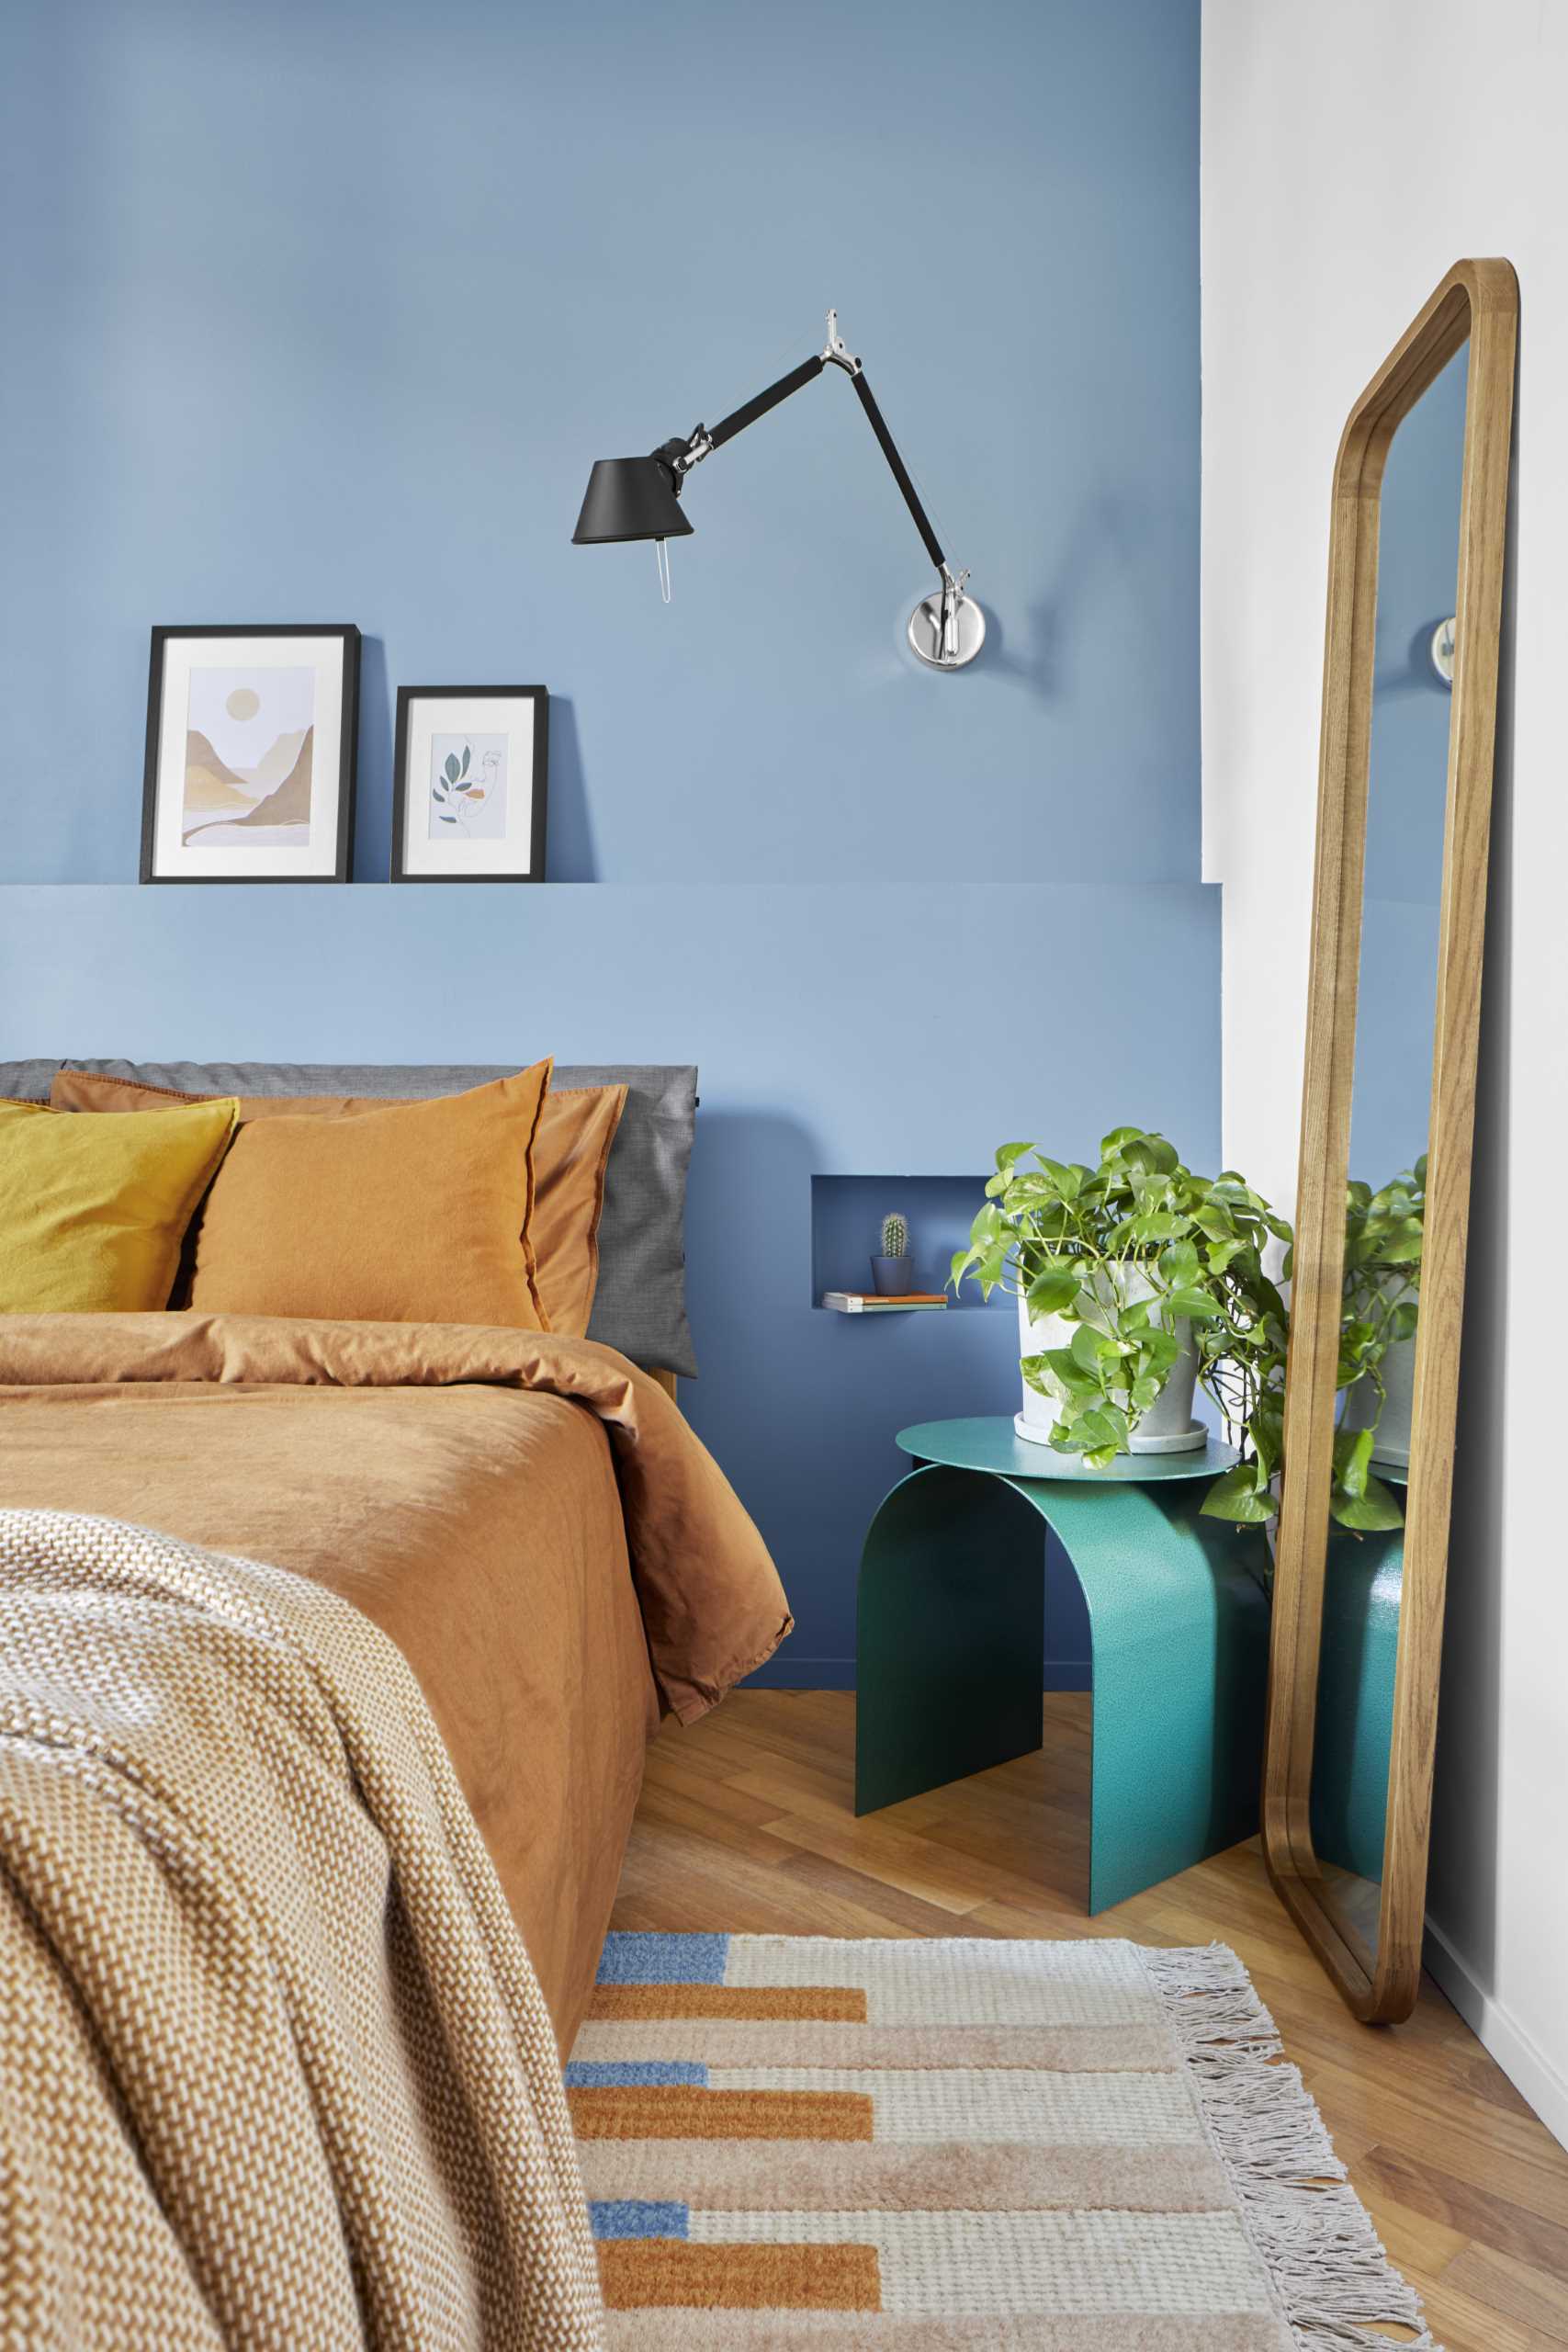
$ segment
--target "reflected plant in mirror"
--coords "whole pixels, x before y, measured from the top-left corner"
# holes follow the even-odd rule
[[[1404,1523],[1397,1498],[1371,1474],[1375,1464],[1407,1470],[1424,1232],[1427,1164],[1426,1154],[1374,1193],[1367,1183],[1352,1180],[1348,1189],[1339,1383],[1344,1400],[1337,1439],[1334,1516],[1346,1526],[1377,1530]]]

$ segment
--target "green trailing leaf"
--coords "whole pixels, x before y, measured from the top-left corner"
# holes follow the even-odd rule
[[[1118,1157],[1131,1169],[1154,1170],[1162,1175],[1169,1175],[1179,1169],[1180,1164],[1176,1151],[1167,1139],[1156,1135],[1139,1131],[1115,1130],[1112,1136],[1101,1141],[1101,1160]]]
[[[1078,1280],[1076,1272],[1048,1269],[1036,1275],[1029,1283],[1026,1295],[1031,1313],[1037,1316],[1059,1313],[1069,1306],[1077,1294]]]
[[[1187,1220],[1169,1211],[1151,1211],[1140,1215],[1130,1221],[1132,1238],[1144,1247],[1168,1241],[1178,1235],[1190,1229]]]
[[[1400,1504],[1392,1491],[1379,1480],[1369,1477],[1365,1493],[1359,1497],[1343,1500],[1337,1492],[1331,1502],[1332,1515],[1338,1523],[1358,1532],[1387,1532],[1402,1526],[1404,1516]]]
[[[1281,1460],[1283,1418],[1280,1398],[1269,1397],[1261,1399],[1247,1424],[1247,1432],[1252,1450],[1253,1461],[1260,1487],[1268,1485]]]
[[[1278,1505],[1271,1493],[1258,1488],[1250,1464],[1243,1461],[1222,1474],[1207,1492],[1201,1506],[1201,1513],[1242,1524],[1263,1524],[1277,1516]]]
[[[1097,1450],[1109,1445],[1114,1452],[1123,1446],[1129,1432],[1129,1419],[1124,1412],[1111,1406],[1100,1406],[1090,1409],[1081,1416],[1078,1425],[1080,1434]]]
[[[1197,1246],[1187,1238],[1172,1241],[1160,1254],[1158,1262],[1160,1274],[1168,1285],[1175,1287],[1198,1280],[1202,1270]]]
[[[1184,1288],[1168,1293],[1165,1302],[1168,1310],[1176,1317],[1194,1321],[1209,1321],[1218,1318],[1222,1312],[1221,1304],[1205,1292],[1195,1288]]]
[[[1356,1432],[1342,1429],[1336,1432],[1334,1456],[1337,1487],[1348,1501],[1359,1501],[1367,1492],[1374,1433],[1371,1427]]]

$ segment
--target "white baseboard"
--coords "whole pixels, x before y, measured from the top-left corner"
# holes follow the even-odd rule
[[[1424,1958],[1427,1969],[1488,2052],[1551,2134],[1568,2148],[1568,2082],[1496,2001],[1480,1986],[1468,1964],[1428,1918],[1426,1929]]]

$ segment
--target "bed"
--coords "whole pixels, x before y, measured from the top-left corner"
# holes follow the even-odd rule
[[[683,1148],[667,1129],[669,1083],[657,1074],[639,1168],[604,1187],[628,1227],[640,1184],[642,1261],[665,1299],[630,1298],[644,1363],[602,1340],[493,1327],[172,1313],[0,1315],[0,1512],[12,1520],[25,1609],[0,1623],[1,1765],[37,1766],[38,1723],[64,1723],[118,1805],[128,1785],[143,1793],[164,1767],[151,1718],[186,1704],[154,1637],[189,1612],[197,1643],[217,1637],[221,1682],[203,1687],[197,1737],[231,1743],[196,1769],[199,1786],[234,1771],[233,1720],[272,1703],[265,1658],[304,1644],[317,1687],[350,1691],[331,1709],[350,1789],[375,1776],[354,1745],[381,1680],[411,1668],[410,1721],[426,1708],[534,1970],[557,2044],[570,2047],[588,2000],[651,1736],[666,1712],[691,1722],[771,1653],[792,1622],[775,1572],[746,1514],[672,1401],[671,1363],[692,1369],[667,1202],[649,1201],[648,1167],[684,1170]],[[408,2343],[557,2342],[547,2331],[516,2335],[517,2279],[485,2285],[475,2227],[439,2167],[410,2198],[468,2283],[441,2327],[413,2326]],[[135,1684],[122,1691],[78,1623],[103,1523],[138,1597],[127,1627]],[[59,1773],[0,1781],[23,1839],[53,1836]],[[399,2268],[373,2231],[339,2287],[350,2301]],[[269,1764],[254,1801],[289,1852],[299,1839],[282,1816],[295,1799]],[[27,1063],[0,1071],[0,1094],[38,1100],[57,1065]],[[417,1094],[431,1073],[356,1073],[358,1091]],[[268,1623],[236,1666],[222,1645],[254,1604]],[[564,2130],[536,2065],[528,2113]],[[228,2275],[219,2248],[202,2308],[210,2309]],[[605,1279],[599,1294],[614,1326],[624,1283]],[[583,2259],[570,2184],[564,2195],[574,2262]],[[505,1934],[491,1922],[492,1970],[506,1973]],[[95,2340],[78,2312],[59,2341]],[[115,1529],[153,1531],[149,1555]],[[336,1837],[355,1838],[339,1791]],[[287,1070],[277,1091],[300,1091],[301,1072]],[[452,2096],[472,2108],[472,2079]]]
[[[763,1547],[674,1408],[649,1378],[590,1340],[534,1341],[463,1328],[271,1323],[268,1319],[85,1316],[0,1318],[0,1500],[6,1508],[97,1514],[295,1571],[348,1599],[393,1639],[414,1670],[495,1865],[566,2050],[588,1998],[641,1780],[645,1748],[665,1709],[693,1721],[772,1652],[790,1621]],[[635,1498],[637,1570],[629,1559],[626,1510],[603,1410],[634,1418],[646,1490]]]

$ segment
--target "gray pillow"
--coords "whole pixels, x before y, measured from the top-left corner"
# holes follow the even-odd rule
[[[626,1084],[627,1101],[608,1160],[599,1241],[600,1271],[589,1335],[644,1365],[694,1377],[696,1370],[684,1299],[684,1198],[696,1103],[696,1069],[691,1066],[556,1067],[553,1082],[561,1089]],[[63,1066],[183,1092],[263,1095],[321,1094],[412,1099],[459,1092],[513,1074],[518,1066],[437,1066],[145,1063],[111,1059],[73,1058],[0,1063],[0,1098],[47,1101],[51,1079]]]

